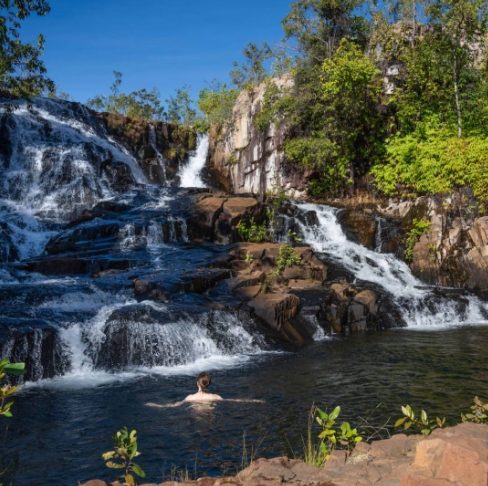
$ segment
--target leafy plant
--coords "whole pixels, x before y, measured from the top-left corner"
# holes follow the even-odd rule
[[[296,232],[290,229],[289,229],[287,233],[288,238],[292,245],[294,245],[297,243],[298,243],[302,242],[302,238],[300,238]]]
[[[247,252],[245,258],[245,262],[251,264],[253,262],[254,258],[252,253]]]
[[[246,241],[258,243],[266,241],[268,238],[268,233],[266,225],[264,223],[259,225],[255,222],[254,217],[251,217],[247,226],[241,222],[237,227],[237,231],[243,238]]]
[[[405,431],[413,427],[418,430],[424,435],[429,435],[435,428],[444,428],[446,419],[437,417],[433,420],[429,420],[427,413],[423,409],[421,412],[419,417],[416,416],[410,405],[400,407],[404,416],[396,421],[394,425],[396,427],[403,427]]]
[[[127,427],[123,427],[121,430],[116,432],[113,436],[114,450],[106,452],[102,456],[103,460],[106,461],[106,466],[113,469],[125,469],[125,473],[118,478],[130,485],[135,485],[136,483],[132,472],[144,479],[146,475],[139,465],[133,462],[134,458],[140,455],[137,445],[136,430],[132,430],[129,435]],[[122,462],[113,462],[112,459],[118,459]]]
[[[474,399],[474,404],[471,408],[471,412],[466,414],[461,414],[462,422],[488,423],[488,403],[484,403],[476,396]]]
[[[280,246],[277,258],[277,265],[279,270],[283,270],[287,267],[290,267],[294,265],[299,265],[301,262],[301,257],[295,254],[295,248],[282,244]]]
[[[408,234],[405,243],[405,249],[404,256],[406,261],[412,261],[413,257],[413,253],[415,245],[420,238],[424,233],[430,229],[431,223],[426,220],[418,220],[417,218],[413,218],[412,227]]]
[[[340,406],[338,406],[329,414],[328,414],[319,408],[317,408],[318,417],[316,417],[317,423],[322,427],[322,431],[318,437],[327,441],[328,442],[327,446],[329,450],[340,446],[350,452],[356,444],[363,440],[362,438],[355,428],[353,430],[348,422],[343,422],[339,427],[339,429],[333,429],[341,410]]]
[[[10,410],[14,402],[12,401],[7,402],[18,390],[20,386],[12,386],[7,383],[0,388],[0,416],[8,417],[12,417],[12,413]],[[7,359],[0,360],[0,384],[5,380],[7,374],[18,376],[25,374],[25,363],[12,363]]]

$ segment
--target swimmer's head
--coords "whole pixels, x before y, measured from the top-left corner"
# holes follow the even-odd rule
[[[206,393],[208,388],[211,383],[211,379],[209,374],[205,372],[203,372],[198,375],[197,381],[197,385],[202,392]]]

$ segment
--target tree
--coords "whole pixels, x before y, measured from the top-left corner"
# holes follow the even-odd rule
[[[233,108],[238,95],[238,90],[229,87],[213,79],[207,88],[200,90],[197,105],[200,111],[204,114],[208,129],[210,125],[215,125],[219,131],[222,126],[232,120]]]
[[[283,19],[282,24],[285,34],[284,43],[292,39],[297,43],[293,45],[288,45],[289,48],[297,51],[307,63],[321,64],[324,60],[332,58],[342,38],[347,38],[361,46],[366,46],[369,23],[359,12],[365,1],[361,0],[299,0],[291,5],[291,12]]]
[[[158,120],[164,118],[164,109],[160,101],[160,94],[158,89],[154,88],[150,91],[143,89],[126,94],[119,92],[119,87],[122,82],[122,72],[114,71],[115,80],[110,88],[111,94],[108,96],[102,95],[98,95],[87,101],[87,105],[95,110],[121,114],[130,118],[138,118],[147,121]]]
[[[379,159],[383,153],[384,120],[377,108],[382,90],[380,71],[375,66],[363,53],[356,44],[343,39],[332,58],[323,61],[320,88],[319,114],[315,115],[315,128],[305,136],[293,138],[286,142],[285,149],[289,158],[315,170],[318,175],[316,182],[311,186],[316,195],[327,193],[333,194],[352,186],[357,173],[364,175],[371,164]]]
[[[267,61],[273,57],[273,53],[267,43],[263,42],[261,47],[253,43],[249,43],[243,50],[245,62],[239,66],[238,62],[233,63],[235,69],[229,72],[233,84],[240,90],[249,89],[258,85],[265,80],[268,74],[268,71],[265,65]]]
[[[2,90],[9,92],[16,96],[25,97],[40,95],[45,90],[50,91],[54,90],[54,83],[46,77],[46,68],[40,58],[42,56],[45,39],[40,33],[37,37],[37,44],[21,43],[19,30],[21,26],[21,22],[33,13],[43,17],[51,11],[47,0],[0,0],[0,86]]]
[[[176,97],[170,96],[169,100],[166,100],[168,107],[166,116],[168,121],[172,123],[187,126],[191,126],[195,121],[197,116],[197,112],[194,106],[194,102],[191,98],[190,91],[191,87],[185,85],[182,88],[176,89]]]

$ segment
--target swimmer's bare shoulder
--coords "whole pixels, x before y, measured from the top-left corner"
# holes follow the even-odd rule
[[[216,394],[206,393],[200,393],[200,392],[195,394],[187,396],[183,401],[184,402],[206,402],[223,401],[224,399],[220,396]]]

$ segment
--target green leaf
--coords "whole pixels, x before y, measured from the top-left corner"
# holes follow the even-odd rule
[[[139,476],[143,478],[147,477],[146,476],[146,474],[140,467],[140,466],[134,463],[132,465],[132,469],[134,473],[135,473]]]
[[[427,423],[428,421],[427,415],[425,411],[423,409],[421,412],[421,419],[423,423]]]
[[[5,364],[4,371],[8,373],[15,376],[20,376],[26,373],[25,367],[25,363],[10,363],[6,365]]]
[[[330,413],[329,418],[329,420],[336,420],[340,414],[341,408],[342,407],[338,406]]]
[[[136,485],[135,484],[135,481],[133,476],[130,474],[126,474],[124,478],[126,483],[132,486]]]
[[[395,422],[394,427],[398,427],[402,425],[403,425],[403,424],[408,418],[409,417],[404,417],[399,419]]]

